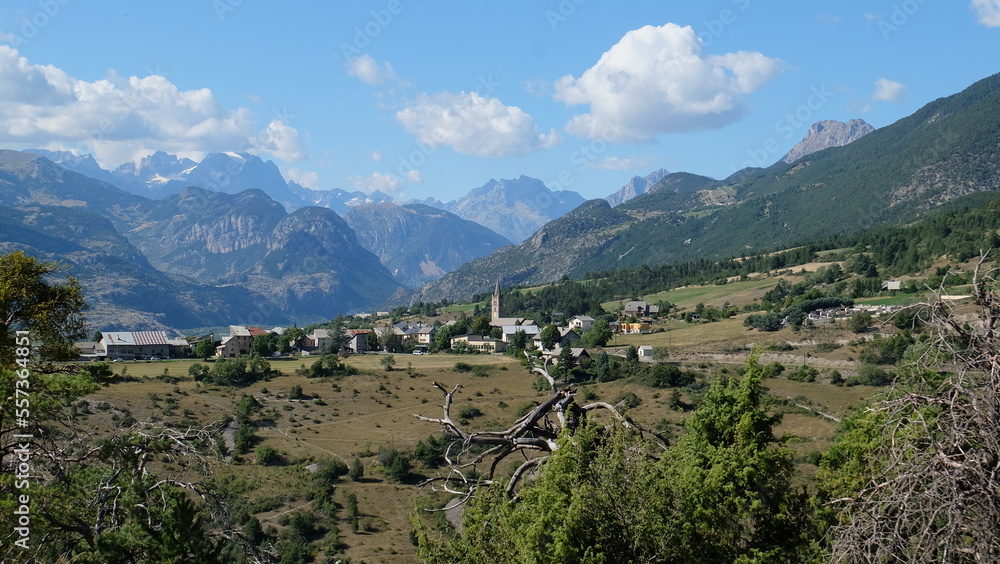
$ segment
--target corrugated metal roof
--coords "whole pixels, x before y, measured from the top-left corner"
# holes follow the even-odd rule
[[[167,337],[163,331],[141,331],[137,332],[107,332],[102,334],[105,344],[122,346],[133,345],[164,345],[168,344]]]

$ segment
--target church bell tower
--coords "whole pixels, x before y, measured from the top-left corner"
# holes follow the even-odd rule
[[[492,320],[495,321],[501,318],[502,300],[500,285],[500,279],[498,278],[496,283],[495,290],[492,297],[491,311],[492,315]]]

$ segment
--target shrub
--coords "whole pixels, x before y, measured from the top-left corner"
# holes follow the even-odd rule
[[[483,415],[483,412],[478,408],[474,406],[468,405],[459,409],[458,415],[460,419],[472,419]]]
[[[268,466],[276,463],[279,461],[280,457],[277,451],[273,448],[267,445],[263,445],[257,449],[256,454],[257,464],[259,465]]]
[[[453,368],[455,372],[467,373],[473,370],[473,366],[465,362],[456,362]]]
[[[641,405],[641,400],[634,392],[624,392],[618,396],[613,403],[616,405],[621,405],[625,409],[631,409]]]
[[[819,373],[817,369],[803,364],[787,374],[788,380],[803,382],[814,382]]]
[[[360,458],[356,456],[352,461],[350,466],[348,470],[348,477],[353,481],[359,481],[364,475],[364,465]]]
[[[862,364],[856,375],[846,380],[845,384],[848,386],[862,385],[875,386],[882,386],[890,384],[892,380],[891,375],[877,366],[870,364]]]

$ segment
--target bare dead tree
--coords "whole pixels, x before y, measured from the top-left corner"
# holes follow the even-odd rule
[[[976,268],[973,286],[976,312],[963,314],[940,294],[922,308],[921,316],[933,330],[931,339],[911,367],[903,367],[903,375],[891,393],[870,408],[872,416],[885,423],[885,433],[871,458],[878,466],[862,490],[852,497],[835,500],[830,504],[841,509],[841,522],[830,530],[834,562],[945,562],[1000,563],[1000,359],[997,345],[1000,306],[995,269],[984,273],[985,254]]]
[[[519,455],[523,461],[512,474],[506,488],[507,495],[514,499],[519,486],[526,475],[544,463],[559,446],[557,440],[563,432],[571,433],[583,424],[589,415],[598,410],[605,410],[618,422],[626,427],[653,434],[665,444],[665,440],[658,435],[640,427],[622,414],[617,407],[605,402],[596,402],[580,405],[576,403],[576,391],[569,387],[559,389],[548,370],[548,357],[540,366],[532,356],[526,354],[533,372],[545,378],[551,390],[549,398],[518,419],[509,427],[500,431],[467,431],[454,421],[451,415],[451,408],[455,394],[462,388],[459,384],[449,390],[439,383],[432,383],[444,396],[443,417],[435,418],[414,414],[416,419],[439,424],[445,432],[455,438],[446,449],[445,458],[448,468],[447,473],[427,480],[422,485],[431,485],[437,490],[462,496],[462,501],[468,500],[478,487],[495,483],[499,464],[512,455]]]

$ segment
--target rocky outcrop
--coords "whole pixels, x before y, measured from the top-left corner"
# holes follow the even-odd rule
[[[834,120],[826,120],[817,122],[812,125],[804,139],[797,144],[783,157],[782,162],[791,163],[807,155],[827,148],[844,146],[874,131],[873,127],[863,120],[859,119],[853,119],[845,123]]]

